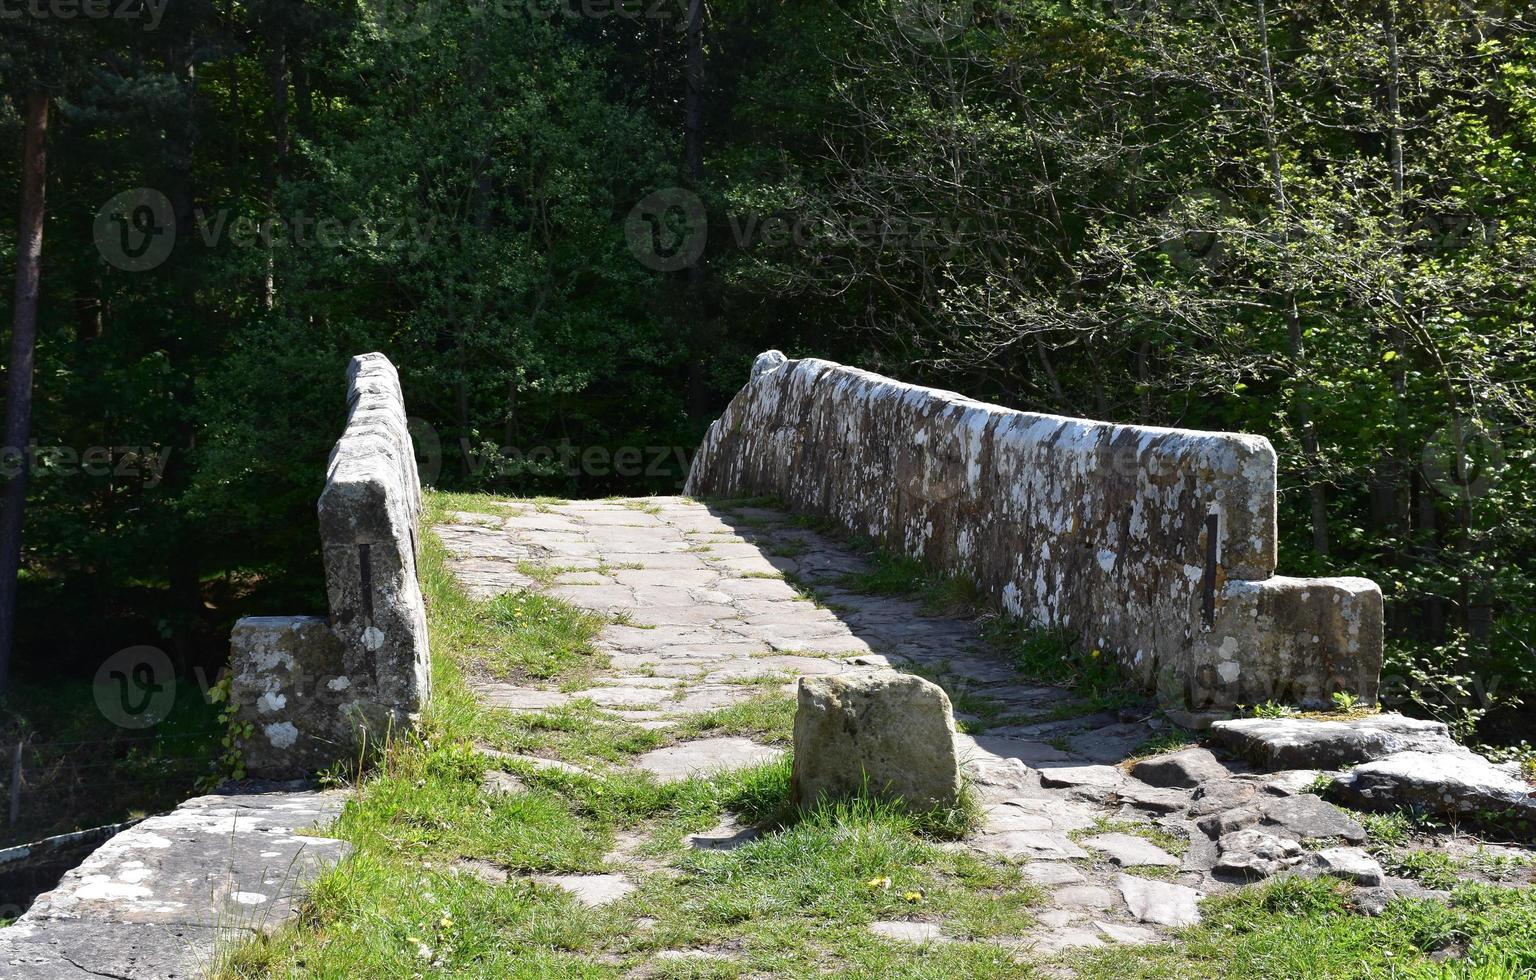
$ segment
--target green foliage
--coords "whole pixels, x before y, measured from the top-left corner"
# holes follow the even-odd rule
[[[223,753],[219,740],[226,733],[217,708],[205,698],[199,685],[191,680],[177,680],[168,713],[150,728],[123,728],[102,712],[98,698],[101,692],[88,681],[57,680],[17,682],[0,704],[0,751],[7,789],[14,748],[21,744],[22,779],[17,820],[0,830],[0,846],[24,845],[48,837],[125,821],[171,808],[206,785],[211,760]]]
[[[217,706],[217,722],[223,727],[224,733],[220,741],[222,752],[214,760],[212,773],[204,778],[201,786],[206,790],[211,790],[226,779],[239,780],[246,776],[244,746],[254,732],[253,723],[237,718],[237,707],[230,699],[232,676],[228,673],[209,689],[208,698],[210,704]]]
[[[1254,718],[1277,719],[1294,717],[1298,715],[1299,711],[1291,706],[1272,701],[1268,701],[1254,706],[1248,711],[1249,716]],[[1248,706],[1238,706],[1245,710]]]
[[[1341,713],[1348,714],[1353,713],[1361,707],[1361,699],[1356,695],[1343,690],[1333,692],[1331,700],[1335,710]]]
[[[542,592],[519,591],[499,595],[484,608],[484,617],[489,636],[496,638],[480,650],[479,664],[495,676],[503,678],[526,676],[542,679],[556,678],[578,668],[592,669],[597,654],[591,643],[605,624],[604,618]]]
[[[854,540],[852,544],[864,552],[870,568],[843,576],[840,583],[844,588],[872,595],[893,595],[918,597],[927,611],[937,614],[972,614],[985,606],[979,588],[974,581],[958,576],[940,573],[921,560],[904,556],[874,545],[866,540]],[[827,532],[836,534],[836,530],[823,527]]]
[[[985,625],[985,634],[988,640],[1010,657],[1021,675],[1035,681],[1066,686],[1097,710],[1119,706],[1134,698],[1117,660],[1100,649],[1085,649],[1074,632],[1066,629],[1031,625],[1006,616],[992,616]]]
[[[98,476],[47,453],[29,485],[18,673],[91,675],[104,652],[147,641],[172,651],[180,671],[217,670],[239,614],[324,611],[314,503],[344,410],[339,381],[348,355],[378,349],[398,363],[428,483],[531,497],[677,489],[689,452],[763,347],[834,358],[1025,409],[1263,434],[1278,451],[1283,570],[1370,575],[1387,598],[1387,704],[1444,719],[1467,741],[1529,741],[1530,707],[1518,703],[1536,679],[1536,402],[1527,367],[1536,357],[1536,72],[1529,4],[1491,5],[1231,5],[961,4],[972,15],[938,33],[912,25],[912,3],[708,5],[701,168],[684,164],[686,34],[642,18],[545,17],[523,7],[407,1],[381,21],[378,4],[173,5],[162,33],[132,23],[20,19],[0,42],[0,133],[17,147],[21,97],[45,83],[54,98],[34,434],[41,447],[110,447],[113,473]],[[679,186],[697,192],[708,214],[708,244],[696,269],[658,273],[630,253],[630,212],[647,193]],[[166,194],[178,239],[163,266],[132,273],[104,257],[93,226],[105,202],[134,186]],[[1111,660],[1016,624],[1001,628],[1021,662],[1108,705],[1117,697]],[[887,555],[858,585],[919,594],[935,609],[976,608],[975,587]],[[581,669],[579,643],[537,656],[480,645],[487,669],[544,677]],[[0,207],[0,260],[14,261],[16,207]],[[275,219],[282,230],[270,245],[233,229]],[[18,187],[20,159],[0,157],[0,188]],[[614,465],[623,446],[641,451],[639,471]]]
[[[1465,633],[1457,632],[1446,644],[1422,644],[1388,643],[1383,667],[1384,683],[1397,686],[1399,695],[1408,700],[1418,713],[1444,721],[1459,740],[1475,741],[1479,723],[1494,709],[1519,707],[1522,694],[1527,689],[1530,664],[1506,664],[1514,675],[1484,672],[1490,667],[1498,668],[1499,660],[1490,660],[1487,650],[1480,650],[1470,643]]]
[[[1388,976],[1426,980],[1456,977],[1500,978],[1521,976],[1536,968],[1536,900],[1529,890],[1474,884],[1459,886],[1447,906],[1438,902],[1396,899],[1381,916],[1362,916],[1351,908],[1346,885],[1326,879],[1290,876],[1205,901],[1202,925],[1181,931],[1178,944],[1134,950],[1113,949],[1089,954],[1075,966],[1084,978],[1221,977],[1260,978],[1314,976],[1361,979]]]

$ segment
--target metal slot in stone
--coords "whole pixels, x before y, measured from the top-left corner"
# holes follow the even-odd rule
[[[1218,547],[1219,515],[1211,512],[1205,519],[1205,530],[1206,534],[1204,574],[1202,580],[1202,620],[1204,625],[1208,630],[1214,624],[1215,614],[1217,578],[1219,551]]]
[[[361,601],[365,622],[372,625],[374,617],[374,609],[372,591],[372,573],[371,566],[370,545],[365,543],[358,544]]]

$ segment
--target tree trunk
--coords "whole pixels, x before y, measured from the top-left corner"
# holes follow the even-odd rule
[[[276,220],[276,187],[285,170],[289,151],[289,79],[286,38],[280,34],[274,41],[274,49],[269,67],[269,78],[273,102],[271,120],[274,143],[274,167],[268,178],[267,197],[267,221]],[[276,243],[274,234],[273,240],[265,242],[265,265],[262,296],[263,308],[270,311],[275,307],[276,295],[275,270],[275,255]]]
[[[690,0],[686,27],[688,48],[685,77],[684,168],[691,189],[697,192],[701,189],[704,175],[703,125],[704,73],[703,25],[704,18],[703,0]],[[706,305],[704,259],[702,255],[688,267],[688,315],[693,321],[690,325],[691,343],[687,392],[689,416],[701,423],[708,420],[709,408],[707,369],[708,361],[716,352],[716,344]]]
[[[50,96],[36,91],[27,97],[18,231],[19,235],[10,355],[8,366],[4,448],[24,454],[29,440],[46,186],[46,141]],[[6,483],[0,520],[0,694],[8,690],[15,629],[22,532],[28,473],[23,454],[22,464]]]
[[[1311,412],[1309,392],[1305,379],[1305,349],[1298,302],[1294,289],[1286,289],[1281,304],[1286,325],[1289,350],[1297,377],[1303,383],[1299,386],[1296,414],[1303,454],[1307,463],[1313,548],[1320,555],[1328,556],[1330,549],[1326,489],[1322,482],[1319,447]],[[1261,73],[1264,86],[1265,138],[1272,188],[1276,206],[1285,225],[1282,242],[1289,244],[1288,200],[1279,147],[1278,116],[1265,1],[1260,0],[1256,11],[1259,20]]]

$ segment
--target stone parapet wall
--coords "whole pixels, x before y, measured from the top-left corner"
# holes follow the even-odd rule
[[[331,454],[318,510],[330,616],[326,620],[312,617],[250,617],[237,622],[231,641],[231,698],[240,720],[253,726],[244,748],[247,772],[257,777],[286,778],[321,769],[335,761],[355,759],[365,740],[379,741],[392,732],[410,729],[430,696],[430,662],[424,604],[417,574],[417,539],[422,493],[397,373],[386,357],[375,353],[354,358],[347,369],[347,423]]]
[[[425,611],[417,574],[417,536],[421,507],[421,488],[396,368],[381,353],[355,357],[347,370],[349,420],[331,455],[326,482],[318,507],[332,629],[341,641],[346,668],[373,686],[370,696],[375,727],[408,727],[430,695],[430,668]]]
[[[214,974],[224,952],[248,938],[274,931],[296,915],[310,882],[349,853],[350,844],[317,834],[341,815],[345,793],[307,791],[289,784],[246,784],[230,791],[188,800],[170,812],[154,815],[110,838],[0,933],[0,978],[24,980],[178,980]]]
[[[756,359],[752,378],[708,431],[685,488],[694,496],[771,496],[975,582],[1010,614],[1045,625],[1069,628],[1086,643],[1114,653],[1171,708],[1199,714],[1268,699],[1320,705],[1337,688],[1374,700],[1382,658],[1380,589],[1366,579],[1276,579],[1276,456],[1268,441],[1257,436],[1120,425],[1016,411],[816,359],[792,361],[770,351]]]

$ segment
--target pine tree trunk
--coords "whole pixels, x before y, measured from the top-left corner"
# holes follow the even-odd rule
[[[704,175],[703,124],[704,53],[703,42],[704,13],[702,0],[690,0],[687,26],[687,57],[685,77],[684,168],[691,189],[696,192],[701,189]],[[708,363],[716,353],[717,342],[706,306],[704,259],[702,255],[688,269],[688,305],[692,335],[687,392],[689,415],[698,423],[707,421],[709,412]]]
[[[29,440],[46,186],[46,140],[49,110],[49,95],[36,91],[27,97],[22,167],[18,246],[10,357],[8,363],[4,447],[24,454]],[[6,483],[0,520],[0,694],[8,689],[15,627],[22,532],[28,475],[23,454],[22,464]]]
[[[1289,245],[1289,209],[1279,145],[1277,104],[1265,1],[1261,0],[1256,7],[1259,26],[1261,75],[1264,88],[1264,132],[1274,202],[1286,227],[1281,241]],[[1303,383],[1297,398],[1296,415],[1304,457],[1307,463],[1313,550],[1326,557],[1330,551],[1326,489],[1322,483],[1319,444],[1312,419],[1309,392]],[[1297,295],[1293,289],[1287,289],[1280,303],[1286,323],[1289,351],[1297,377],[1304,377],[1306,356]]]

